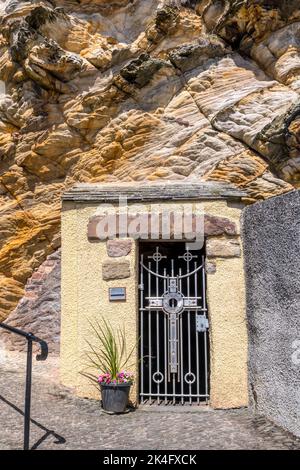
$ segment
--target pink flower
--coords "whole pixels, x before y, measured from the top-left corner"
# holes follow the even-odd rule
[[[99,375],[98,379],[98,383],[101,384],[112,384],[117,385],[115,384],[122,383],[133,382],[134,376],[133,372],[121,371],[117,373],[116,374],[116,378],[113,379],[110,373],[108,372]]]

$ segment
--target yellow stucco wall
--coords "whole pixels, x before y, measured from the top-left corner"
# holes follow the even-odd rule
[[[126,259],[130,260],[131,278],[108,281],[102,280],[102,263],[109,259],[106,250],[106,241],[90,242],[87,237],[87,226],[90,217],[94,215],[99,205],[65,202],[63,206],[62,219],[62,322],[61,345],[61,382],[67,386],[73,387],[76,395],[99,399],[99,393],[80,372],[84,369],[83,361],[87,347],[86,340],[91,338],[89,322],[103,314],[113,325],[125,325],[129,350],[138,340],[138,294],[137,290],[138,280],[137,243],[133,243],[133,249]],[[210,374],[211,406],[218,408],[228,408],[248,405],[247,376],[247,334],[245,312],[245,296],[243,266],[243,258],[215,258],[216,272],[207,276],[207,292],[210,326]],[[195,209],[200,211],[204,208],[205,213],[229,218],[239,226],[242,206],[228,204],[224,201],[204,201],[193,205]],[[117,287],[127,287],[127,302],[109,302],[108,288]],[[130,368],[138,375],[138,350],[133,360],[136,365]],[[181,203],[175,204],[162,203],[168,209],[177,207]],[[137,401],[136,388],[131,393],[131,400]]]
[[[77,395],[92,398],[99,398],[99,393],[89,380],[79,373],[86,370],[86,356],[85,352],[89,350],[86,340],[91,341],[94,336],[89,321],[93,323],[101,315],[111,322],[112,326],[124,326],[127,338],[127,346],[130,351],[137,341],[138,332],[137,311],[137,285],[135,281],[135,273],[137,272],[135,243],[130,254],[125,258],[130,260],[131,277],[126,279],[108,281],[102,280],[102,262],[108,259],[106,248],[106,242],[89,242],[87,236],[87,226],[89,218],[95,211],[95,207],[86,207],[82,205],[65,204],[62,219],[62,313],[61,350],[60,366],[62,383],[68,386],[74,387]],[[127,296],[126,302],[109,302],[108,288],[118,286],[125,287]],[[136,366],[130,368],[137,374],[137,350],[132,360]],[[132,396],[134,399],[134,389]]]
[[[210,377],[211,387],[210,404],[216,408],[227,408],[244,406],[248,404],[247,378],[247,339],[246,322],[244,310],[245,303],[244,288],[244,281],[241,275],[241,258],[232,258],[230,259],[218,259],[216,273],[207,277],[207,295],[210,326],[210,353],[211,373]]]
[[[241,258],[215,258],[216,270],[215,274],[207,274],[207,292],[208,312],[210,324],[210,405],[215,408],[234,408],[248,405],[248,370],[247,365],[248,345],[246,314],[245,284],[242,252]],[[242,205],[227,203],[223,201],[205,203],[205,213],[225,217],[235,222],[240,234],[240,221]]]

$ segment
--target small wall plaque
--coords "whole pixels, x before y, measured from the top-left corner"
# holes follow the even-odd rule
[[[126,301],[126,288],[124,287],[115,287],[113,288],[109,288],[109,300],[112,301]]]

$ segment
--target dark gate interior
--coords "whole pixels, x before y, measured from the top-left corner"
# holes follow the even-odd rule
[[[139,310],[140,320],[139,324],[140,332],[140,380],[139,387],[141,403],[176,404],[199,404],[203,402],[207,403],[209,398],[209,351],[208,328],[204,260],[204,251],[189,250],[184,242],[168,242],[162,243],[142,242],[140,246],[140,278],[139,285],[140,293]]]

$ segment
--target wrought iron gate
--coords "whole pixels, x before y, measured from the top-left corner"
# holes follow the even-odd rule
[[[140,352],[140,394],[141,402],[172,404],[180,403],[199,404],[204,401],[208,403],[209,393],[208,323],[205,290],[204,252],[187,250],[185,243],[173,242],[157,244],[144,242],[140,247]]]

